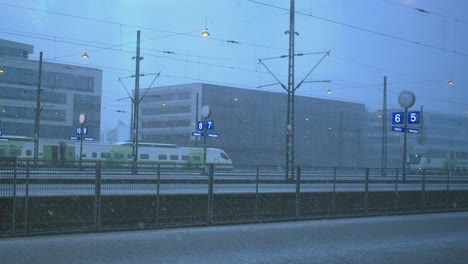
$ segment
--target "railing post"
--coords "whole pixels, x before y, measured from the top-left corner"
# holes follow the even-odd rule
[[[423,169],[423,174],[421,195],[421,209],[423,212],[425,211],[426,203],[425,191],[426,187],[426,171],[427,170]]]
[[[447,172],[447,178],[446,195],[446,203],[447,209],[450,209],[450,180],[452,172],[453,171],[449,170]]]
[[[368,200],[369,182],[369,168],[366,168],[365,185],[364,205],[364,212],[367,217],[368,214]]]
[[[157,169],[157,185],[156,202],[156,225],[159,226],[159,220],[160,202],[160,164],[158,164]]]
[[[13,186],[12,209],[12,235],[16,235],[16,217],[17,197],[17,159],[15,156],[13,165],[14,167],[13,182]]]
[[[295,217],[298,218],[300,217],[300,194],[301,176],[301,168],[302,167],[298,166],[296,172],[297,170],[296,185],[296,189],[295,206]]]
[[[94,221],[95,231],[99,231],[101,227],[101,221],[100,217],[101,211],[101,188],[102,168],[102,164],[99,160],[96,164],[96,168],[95,187],[94,208]]]
[[[210,164],[209,167],[209,176],[208,195],[208,224],[210,225],[212,224],[213,206],[213,187],[214,181],[213,164]]]
[[[398,210],[399,204],[399,196],[398,185],[399,175],[399,171],[400,170],[396,169],[395,182],[395,186],[394,203],[394,211],[396,212]]]
[[[332,214],[334,217],[336,210],[336,185],[337,173],[337,169],[338,168],[334,167],[333,178],[333,185],[332,202]]]
[[[258,200],[259,192],[258,194],[259,186],[259,168],[257,165],[256,170],[256,185],[255,202],[255,219],[258,220]]]
[[[25,199],[24,218],[24,232],[25,234],[28,233],[29,224],[28,220],[29,216],[29,187],[30,169],[30,160],[26,161],[26,173],[25,192]]]

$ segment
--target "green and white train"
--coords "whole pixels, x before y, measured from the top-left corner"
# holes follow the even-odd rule
[[[409,169],[428,170],[450,170],[459,173],[468,173],[468,151],[464,150],[460,150],[433,148],[417,148],[413,153],[409,155],[408,164]]]
[[[40,140],[38,146],[38,159],[42,161],[78,161],[80,158],[80,148],[82,153],[82,161],[124,162],[128,162],[133,160],[133,147],[131,142],[126,142],[114,144],[95,143],[87,141],[83,142],[82,149],[79,141],[64,141]],[[139,143],[138,152],[138,163],[147,163],[172,164],[182,167],[203,167],[204,148],[181,147],[171,144],[145,143]],[[5,157],[17,157],[23,160],[30,160],[34,159],[34,139],[29,137],[13,136],[4,136],[0,138],[0,158]],[[217,148],[206,148],[206,164],[214,164],[217,168],[232,169],[233,163],[227,154],[221,149]]]

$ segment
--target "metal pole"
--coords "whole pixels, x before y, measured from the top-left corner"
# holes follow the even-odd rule
[[[80,149],[79,164],[80,170],[83,170],[82,163],[82,157],[83,143],[84,132],[83,134],[84,125],[83,122],[80,127]]]
[[[133,126],[134,133],[133,137],[134,145],[133,152],[134,150],[133,157],[133,174],[137,174],[138,149],[139,125],[139,105],[140,99],[139,90],[140,68],[140,60],[142,59],[140,55],[140,30],[137,30],[137,40],[136,55],[135,59],[136,63],[135,84],[134,99],[134,128]]]
[[[37,165],[39,145],[40,122],[41,104],[41,91],[42,67],[43,53],[41,50],[40,55],[39,61],[38,82],[37,91],[36,106],[35,111],[34,142],[34,167],[38,166]]]
[[[366,168],[365,186],[364,206],[364,210],[366,217],[368,214],[368,200],[369,182],[369,168]]]
[[[213,187],[214,181],[213,168],[213,164],[210,164],[209,169],[209,177],[208,196],[208,224],[211,225],[212,223],[213,205]]]
[[[14,163],[13,187],[13,191],[12,212],[12,234],[15,235],[16,235],[16,216],[17,198],[17,159],[15,156]]]
[[[387,76],[384,76],[384,84],[383,99],[383,103],[382,124],[382,176],[384,177],[386,176],[387,162]]]
[[[255,204],[255,217],[257,221],[258,219],[258,200],[259,192],[258,194],[259,186],[259,168],[257,165],[256,172],[256,187]]]
[[[295,217],[298,218],[300,217],[300,193],[301,175],[301,168],[299,165],[297,169],[296,186],[296,191],[295,208]]]
[[[26,234],[28,233],[28,229],[29,223],[28,224],[29,212],[29,187],[30,169],[30,163],[29,159],[26,163],[26,174],[25,193],[25,199],[24,218],[24,233]]]
[[[286,180],[290,179],[289,178],[289,172],[293,178],[294,176],[294,96],[295,92],[294,81],[294,55],[295,19],[295,0],[290,0],[290,18],[289,41],[289,48],[288,79],[287,94],[288,92],[287,113],[287,127],[288,125],[286,136]],[[288,171],[291,170],[291,172]]]
[[[404,118],[404,128],[403,135],[404,133],[403,151],[402,162],[403,176],[403,180],[406,180],[406,165],[407,147],[407,127],[408,121],[407,123],[408,108],[405,107],[404,111],[404,115],[403,120]]]
[[[336,205],[336,181],[337,173],[337,169],[338,168],[334,167],[333,180],[333,185],[332,202],[332,215],[335,215]]]
[[[156,225],[159,226],[159,218],[160,200],[160,164],[158,164],[157,171],[157,192],[156,209]]]
[[[96,163],[96,168],[95,189],[94,210],[94,217],[95,231],[99,231],[101,227],[101,216],[100,218],[101,210],[101,186],[102,164],[100,161]]]
[[[422,209],[420,209],[424,212],[425,211],[426,203],[426,196],[425,198],[426,190],[426,171],[427,170],[423,169],[423,174],[421,195],[421,203]]]
[[[399,198],[398,185],[399,171],[397,168],[396,170],[395,183],[395,187],[394,204],[394,211],[397,211],[399,202]]]

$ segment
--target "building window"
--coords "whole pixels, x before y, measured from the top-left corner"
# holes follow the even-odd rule
[[[189,160],[189,156],[187,155],[183,155],[182,158],[183,161],[188,161]]]
[[[31,156],[32,155],[32,151],[30,150],[26,150],[26,154],[27,156]]]
[[[178,156],[179,155],[170,155],[170,160],[171,160],[175,161],[179,159]]]
[[[140,154],[140,159],[143,159],[148,160],[149,158],[149,154]]]
[[[167,160],[167,155],[163,154],[160,154],[158,157],[159,160]]]
[[[92,158],[97,158],[97,153],[95,152],[92,153]]]

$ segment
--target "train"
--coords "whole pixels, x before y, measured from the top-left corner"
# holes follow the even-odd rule
[[[455,172],[464,174],[468,173],[468,151],[466,150],[455,149],[433,148],[417,148],[409,155],[408,160],[408,168],[412,169],[423,170],[450,170]]]
[[[80,141],[40,140],[38,146],[38,160],[43,161],[63,162],[74,161],[79,161],[81,156],[81,162],[93,161],[112,162],[128,162],[133,161],[133,142],[124,142],[112,144],[104,143],[96,143],[88,141],[84,141],[82,147]],[[205,149],[193,147],[182,147],[172,144],[165,144],[140,142],[138,145],[138,163],[145,163],[170,164],[180,167],[195,168],[202,168],[204,164],[204,157]],[[0,136],[0,158],[11,157],[16,157],[22,160],[34,160],[34,139],[29,137],[19,136]],[[206,164],[213,164],[218,168],[231,169],[234,165],[226,152],[218,148],[206,148]]]

